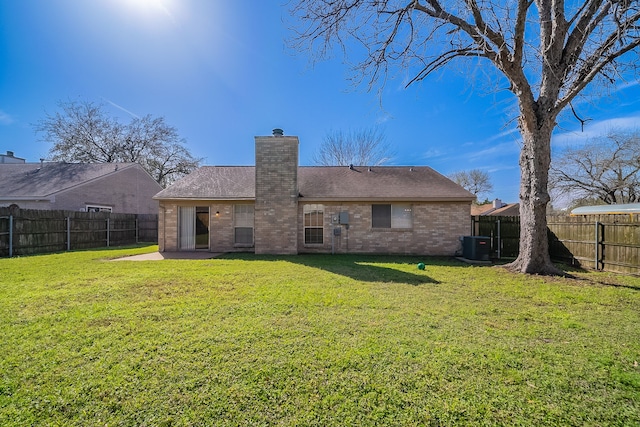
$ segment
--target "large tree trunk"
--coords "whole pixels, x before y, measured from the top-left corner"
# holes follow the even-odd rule
[[[550,199],[547,187],[550,164],[551,152],[550,144],[553,127],[553,120],[548,120],[536,126],[529,126],[521,120],[521,131],[523,142],[519,160],[521,171],[520,196],[520,233],[519,254],[516,260],[505,267],[513,271],[532,274],[557,275],[564,273],[552,264],[549,253],[546,212],[548,203]]]

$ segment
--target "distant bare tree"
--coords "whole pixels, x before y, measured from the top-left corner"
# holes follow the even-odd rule
[[[626,132],[614,130],[606,136],[589,140],[584,145],[565,149],[552,163],[550,171],[550,187],[563,196],[575,199],[591,199],[596,198],[605,204],[632,203],[640,201],[640,131]]]
[[[490,193],[494,188],[488,173],[479,169],[473,169],[466,171],[459,171],[450,175],[449,178],[470,192],[474,194],[477,198],[481,195]]]
[[[318,165],[329,166],[346,166],[350,165],[369,166],[375,166],[387,163],[393,155],[384,133],[375,127],[366,129],[345,131],[334,131],[327,134],[323,140],[318,150],[312,157],[313,162]]]
[[[357,81],[367,80],[370,88],[376,83],[384,84],[393,69],[402,71],[408,85],[421,81],[460,58],[480,67],[491,83],[503,85],[513,94],[519,109],[518,124],[522,139],[520,158],[520,242],[518,259],[506,267],[514,271],[541,274],[563,274],[551,263],[548,244],[546,210],[550,198],[547,186],[551,159],[551,136],[560,114],[593,82],[601,88],[625,79],[638,81],[640,34],[640,0],[586,0],[580,1],[538,0],[291,0],[291,11],[298,30],[292,42],[300,50],[309,49],[321,60],[338,51],[349,53]]]
[[[163,118],[154,118],[149,115],[139,118],[134,118],[127,124],[123,124],[112,118],[103,110],[104,105],[86,101],[59,102],[60,111],[48,115],[37,123],[36,130],[44,135],[44,139],[53,144],[50,150],[51,159],[57,161],[92,163],[125,162],[139,163],[154,179],[164,187],[197,168],[202,159],[194,158],[185,145],[185,140],[180,138],[176,129],[166,124]]]

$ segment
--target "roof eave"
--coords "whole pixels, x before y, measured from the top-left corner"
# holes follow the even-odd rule
[[[160,197],[154,196],[153,199],[160,201],[255,201],[255,197]]]
[[[305,202],[361,202],[365,203],[368,202],[465,202],[470,203],[476,198],[460,197],[365,197],[361,198],[355,197],[324,197],[302,196],[299,199]]]
[[[42,195],[44,196],[2,196],[0,197],[0,201],[53,201],[54,197],[52,196]]]

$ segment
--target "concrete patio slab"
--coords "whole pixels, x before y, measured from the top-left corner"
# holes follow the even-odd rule
[[[167,259],[175,259],[198,260],[210,259],[222,255],[221,253],[202,252],[197,251],[193,252],[156,252],[145,254],[124,257],[111,260],[112,261],[157,261]]]

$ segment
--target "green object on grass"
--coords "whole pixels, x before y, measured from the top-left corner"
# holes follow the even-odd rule
[[[425,264],[421,262],[417,264],[417,266],[419,270],[425,270]]]

